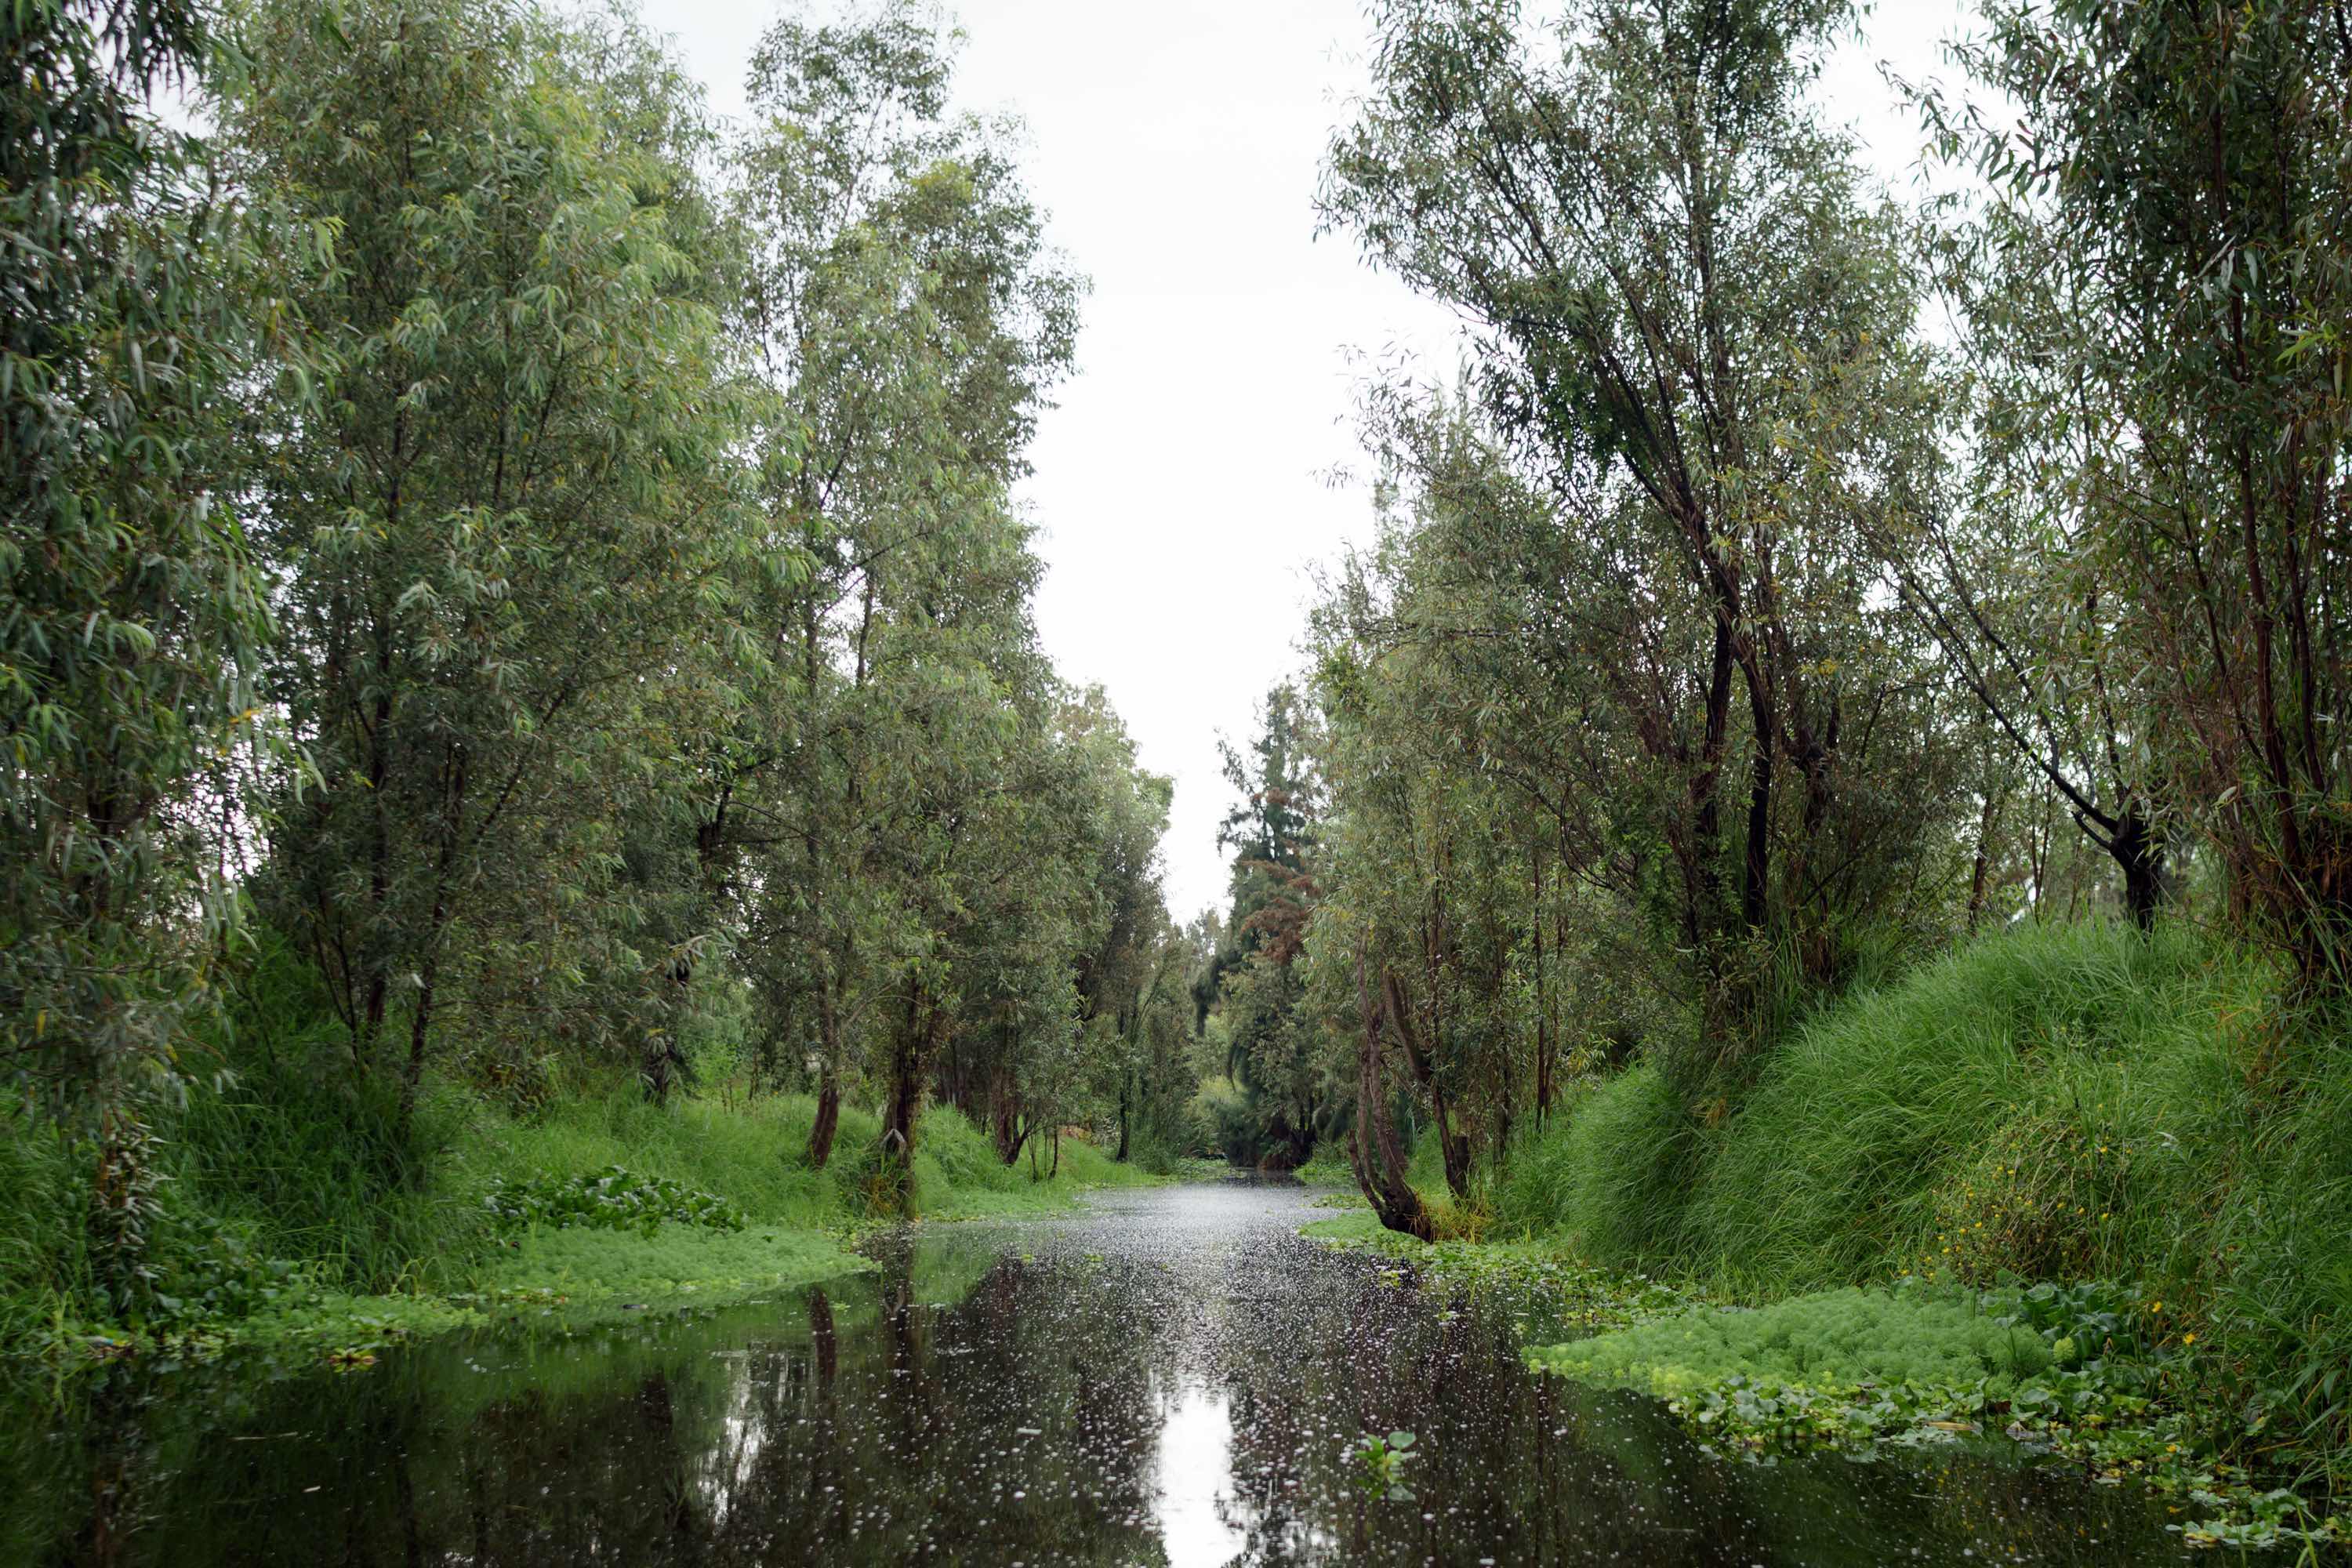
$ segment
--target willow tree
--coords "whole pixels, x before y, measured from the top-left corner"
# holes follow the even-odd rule
[[[110,1259],[124,1264],[142,1239],[148,1182],[140,1094],[172,1074],[234,908],[207,819],[236,815],[223,760],[248,752],[257,659],[270,635],[264,588],[234,507],[242,416],[269,404],[265,335],[250,264],[266,230],[204,185],[194,144],[152,111],[155,93],[190,88],[211,51],[211,9],[199,4],[128,6],[42,0],[0,16],[0,1075],[78,1126],[98,1128],[95,1227]]]
[[[2341,989],[2352,931],[2352,837],[2343,807],[2348,773],[2336,729],[2347,700],[2347,451],[2352,451],[2352,401],[2346,396],[2352,257],[2352,36],[2342,5],[2305,0],[2224,7],[2178,0],[2122,8],[2084,0],[2005,0],[1988,7],[1986,34],[1961,56],[1978,81],[2018,106],[2011,126],[1938,105],[1930,119],[1944,153],[1971,161],[1985,177],[1986,289],[2064,301],[2069,321],[2040,340],[2041,395],[2019,399],[2014,414],[2029,438],[2085,449],[2070,490],[2081,506],[2080,550],[2111,585],[2107,674],[2139,689],[2121,723],[2150,758],[2160,798],[2209,836],[2228,868],[2237,903],[2293,953],[2309,984]]]
[[[758,890],[750,963],[760,977],[772,1032],[814,1063],[818,1106],[807,1155],[824,1163],[847,1080],[868,1056],[895,1113],[886,1136],[905,1142],[941,1023],[931,1018],[939,925],[923,911],[950,908],[932,833],[955,788],[992,793],[984,760],[1000,741],[994,711],[974,711],[972,729],[930,727],[940,703],[1044,697],[1025,608],[1035,566],[1005,500],[1045,395],[1069,366],[1080,285],[1050,254],[1003,126],[951,116],[945,108],[953,55],[933,13],[898,3],[832,26],[782,20],[763,37],[749,73],[753,124],[730,152],[730,191],[747,239],[740,326],[775,402],[761,441],[793,460],[771,466],[763,497],[770,535],[810,552],[813,576],[761,602],[777,676],[731,759],[729,832],[754,857]],[[923,1021],[929,1043],[910,1046],[892,1037],[888,1017]]]
[[[1577,4],[1541,43],[1512,7],[1451,0],[1393,0],[1376,8],[1372,88],[1331,150],[1322,210],[1381,264],[1465,315],[1480,340],[1473,443],[1414,416],[1391,445],[1417,484],[1456,488],[1454,510],[1521,531],[1511,548],[1460,558],[1461,575],[1489,578],[1503,621],[1461,628],[1467,636],[1535,627],[1552,681],[1571,710],[1606,716],[1612,740],[1589,786],[1617,791],[1616,763],[1637,753],[1680,949],[1694,955],[1718,1055],[1769,1034],[1778,971],[1833,985],[1848,969],[1855,933],[1904,881],[1885,871],[1944,833],[1944,801],[1932,792],[1895,820],[1855,784],[1889,765],[1858,752],[1892,734],[1877,721],[1916,671],[1878,653],[1903,634],[1874,603],[1861,528],[1915,491],[1914,470],[1934,460],[1937,395],[1912,331],[1917,299],[1900,218],[1869,200],[1847,139],[1825,127],[1806,97],[1823,55],[1852,14],[1839,0]]]
[[[1173,799],[1173,780],[1139,767],[1132,738],[1099,687],[1092,687],[1067,711],[1064,726],[1079,761],[1093,858],[1085,877],[1092,913],[1072,966],[1080,1027],[1086,1037],[1086,1086],[1093,1100],[1117,1105],[1117,1160],[1127,1161],[1139,1123],[1165,1143],[1170,1069],[1182,1061],[1183,973],[1171,942],[1172,931],[1163,892],[1160,848]]]
[[[262,5],[250,16],[246,70],[223,115],[236,176],[307,220],[326,244],[284,258],[299,338],[332,388],[322,410],[286,434],[260,486],[288,655],[273,691],[320,773],[320,787],[286,791],[270,846],[272,909],[318,962],[362,1072],[392,1060],[404,1117],[433,1048],[447,979],[462,966],[480,985],[530,984],[579,964],[570,939],[614,847],[596,795],[643,731],[646,701],[682,645],[728,637],[722,588],[742,537],[734,448],[741,431],[716,313],[694,297],[694,259],[680,251],[664,200],[686,176],[642,131],[642,74],[607,72],[601,41],[516,5],[385,0],[324,17],[306,5]]]

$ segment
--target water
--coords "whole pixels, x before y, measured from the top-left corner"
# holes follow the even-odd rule
[[[842,1564],[1615,1563],[1627,1564],[2139,1563],[2184,1558],[2159,1503],[1996,1452],[1945,1453],[1869,1466],[1831,1457],[1770,1466],[1712,1460],[1648,1401],[1527,1373],[1504,1306],[1398,1285],[1367,1259],[1332,1255],[1296,1237],[1313,1194],[1240,1182],[1110,1194],[1075,1220],[933,1228],[877,1247],[881,1271],[719,1313],[647,1315],[605,1331],[488,1336],[412,1348],[363,1371],[275,1373],[248,1363],[176,1373],[125,1372],[80,1396],[26,1398],[0,1415],[0,1563],[139,1564]],[[1365,1432],[1414,1432],[1409,1500],[1368,1497],[1343,1449]]]

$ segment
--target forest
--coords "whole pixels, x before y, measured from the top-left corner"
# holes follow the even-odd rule
[[[1038,637],[1034,527],[1015,500],[1039,419],[1074,369],[1087,280],[1049,242],[1015,122],[956,110],[954,37],[914,0],[776,20],[748,63],[748,115],[723,120],[649,24],[509,0],[27,0],[1,17],[0,401],[6,408],[0,620],[0,1342],[36,1353],[353,1313],[440,1312],[467,1291],[822,1274],[851,1233],[895,1216],[1024,1211],[1223,1163],[1345,1185],[1391,1237],[1456,1247],[1533,1243],[1752,1303],[1892,1280],[2097,1282],[2150,1304],[2149,1350],[2207,1452],[2351,1489],[2352,761],[2337,726],[2352,684],[2352,21],[2342,0],[1985,0],[1946,85],[1899,83],[1918,130],[1918,187],[1888,190],[1818,89],[1852,0],[1372,0],[1366,90],[1339,108],[1314,202],[1321,235],[1453,314],[1461,363],[1369,373],[1357,393],[1370,523],[1317,582],[1291,669],[1267,669],[1255,731],[1224,748],[1230,902],[1187,921],[1162,891],[1172,780],[1147,770],[1109,695],[1058,675]],[[601,1255],[559,1232],[572,1210],[617,1232]]]
[[[1002,1167],[1059,1168],[1065,1126],[1102,1131],[1117,1161],[1171,1152],[1190,951],[1162,907],[1155,859],[1170,797],[1103,694],[1058,679],[1031,624],[1038,563],[1010,497],[1038,410],[1067,370],[1084,282],[1046,246],[1006,128],[949,113],[950,45],[913,6],[841,26],[780,20],[750,65],[751,122],[721,127],[659,40],[635,22],[457,0],[444,5],[33,5],[9,23],[8,195],[5,888],[0,958],[15,1311],[141,1324],[251,1296],[246,1276],[291,1259],[350,1289],[383,1289],[467,1239],[494,1163],[531,1134],[640,1142],[666,1107],[753,1109],[735,1137],[886,1212],[908,1205],[928,1100],[954,1111]],[[203,109],[201,136],[158,109],[172,93]]]

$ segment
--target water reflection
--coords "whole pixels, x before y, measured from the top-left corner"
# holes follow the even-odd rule
[[[110,1373],[80,1387],[63,1412],[44,1394],[0,1413],[0,1563],[695,1564],[1197,1564],[1620,1563],[1658,1564],[2128,1563],[2183,1555],[2145,1500],[1991,1458],[1947,1455],[1900,1467],[1828,1460],[1769,1468],[1714,1462],[1647,1402],[1528,1374],[1504,1310],[1383,1283],[1374,1269],[1297,1241],[1313,1195],[1295,1188],[1207,1186],[1124,1194],[1082,1220],[994,1228],[934,1227],[879,1247],[877,1272],[733,1311],[433,1345],[343,1377],[246,1367]],[[1359,1436],[1396,1426],[1418,1433],[1410,1502],[1365,1496],[1345,1455]]]
[[[1247,1534],[1230,1519],[1233,1510],[1224,1484],[1230,1474],[1233,1428],[1223,1396],[1211,1388],[1185,1387],[1163,1402],[1159,1439],[1157,1522],[1165,1556],[1171,1568],[1210,1568],[1226,1563],[1242,1552]]]

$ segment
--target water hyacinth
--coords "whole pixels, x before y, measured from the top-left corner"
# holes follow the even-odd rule
[[[719,1196],[666,1177],[636,1174],[613,1164],[598,1171],[562,1178],[546,1177],[526,1182],[495,1181],[482,1201],[502,1229],[519,1229],[528,1226],[635,1229],[649,1235],[666,1223],[738,1232],[749,1223],[744,1212]]]

